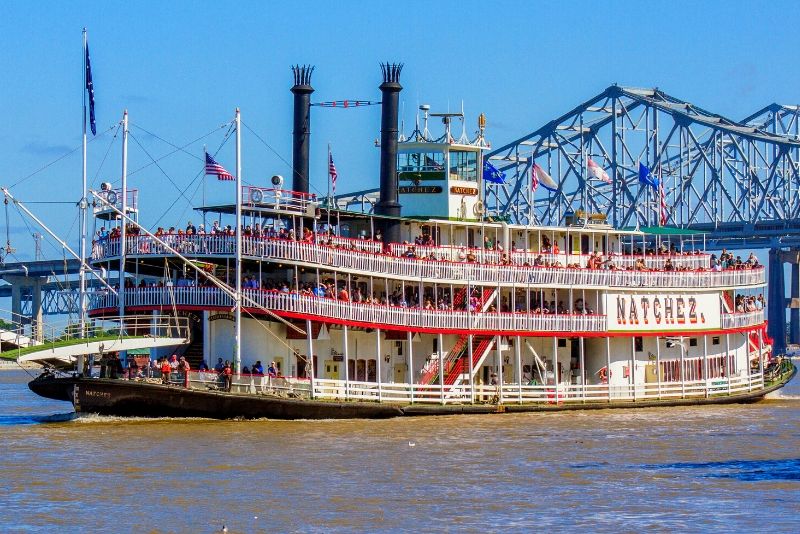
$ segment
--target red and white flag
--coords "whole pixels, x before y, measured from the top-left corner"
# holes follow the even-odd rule
[[[329,152],[329,176],[331,181],[332,191],[335,195],[336,183],[338,175],[332,156],[332,153]]]
[[[589,159],[587,165],[589,172],[594,178],[610,184],[612,181],[607,172],[601,167],[591,159]]]
[[[227,181],[232,181],[236,178],[214,159],[211,155],[206,152],[205,157],[206,162],[205,169],[205,175],[217,175],[218,180]]]
[[[536,186],[541,185],[545,188],[551,191],[558,191],[558,185],[548,173],[537,164],[535,162],[531,170],[532,176],[532,187],[535,180]]]
[[[539,184],[539,180],[536,171],[535,172],[536,165],[534,164],[531,169],[531,190],[535,192]]]

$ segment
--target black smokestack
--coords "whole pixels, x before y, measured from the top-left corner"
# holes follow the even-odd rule
[[[310,96],[314,91],[310,84],[314,67],[310,65],[294,65],[292,69],[294,76],[294,86],[290,89],[294,96],[293,158],[293,171],[292,190],[304,193],[309,193],[309,154],[310,132]]]
[[[401,213],[401,206],[398,201],[397,156],[399,92],[403,89],[399,82],[403,64],[381,64],[383,82],[380,86],[382,94],[381,144],[380,179],[380,197],[375,210],[376,214],[394,217],[399,217]],[[400,243],[400,222],[396,220],[386,220],[384,227],[383,239],[384,243]]]

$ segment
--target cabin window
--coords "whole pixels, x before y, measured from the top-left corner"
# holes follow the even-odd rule
[[[689,341],[689,346],[694,347],[696,347],[698,343],[698,342],[697,338],[690,338]]]
[[[431,152],[427,153],[402,153],[398,154],[398,172],[402,173],[411,172],[440,172],[444,170],[444,154],[440,152]]]
[[[567,340],[564,338],[559,338],[557,343],[558,347],[565,348],[567,345]]]
[[[712,338],[712,345],[719,345],[720,343],[720,338],[719,336],[715,336],[713,337]]]
[[[469,181],[478,181],[478,172],[477,153],[470,151],[449,151],[450,179]]]
[[[634,338],[634,344],[635,352],[643,352],[643,337],[639,336],[638,336]]]

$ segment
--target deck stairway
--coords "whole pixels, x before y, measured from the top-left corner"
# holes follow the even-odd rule
[[[454,345],[443,358],[445,374],[444,382],[447,386],[462,382],[462,375],[469,370],[468,356],[468,334],[459,336]],[[485,336],[476,336],[473,340],[475,344],[473,348],[473,366],[475,372],[491,349],[491,345],[484,353],[483,343],[487,342],[493,346],[493,338]],[[439,382],[439,359],[433,359],[420,379],[420,384],[433,384]],[[478,308],[484,313],[497,297],[497,289],[484,287],[478,300]],[[454,309],[457,302],[464,302],[466,295],[466,288],[455,295],[454,302]]]

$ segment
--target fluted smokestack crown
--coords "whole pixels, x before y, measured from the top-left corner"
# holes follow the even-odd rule
[[[314,66],[308,65],[295,65],[291,67],[294,77],[294,86],[290,89],[294,96],[293,158],[293,171],[292,190],[300,192],[309,193],[309,157],[310,135],[310,95],[315,91],[311,85],[311,76],[314,70]]]
[[[400,75],[403,67],[401,63],[392,64],[387,62],[381,65],[383,77],[383,83],[379,86],[382,93],[381,146],[380,175],[380,197],[376,207],[376,214],[395,217],[399,217],[401,213],[401,206],[398,201],[397,156],[399,93],[402,89],[400,82]],[[388,220],[385,225],[385,230],[383,234],[384,243],[396,243],[400,241],[400,222]]]

